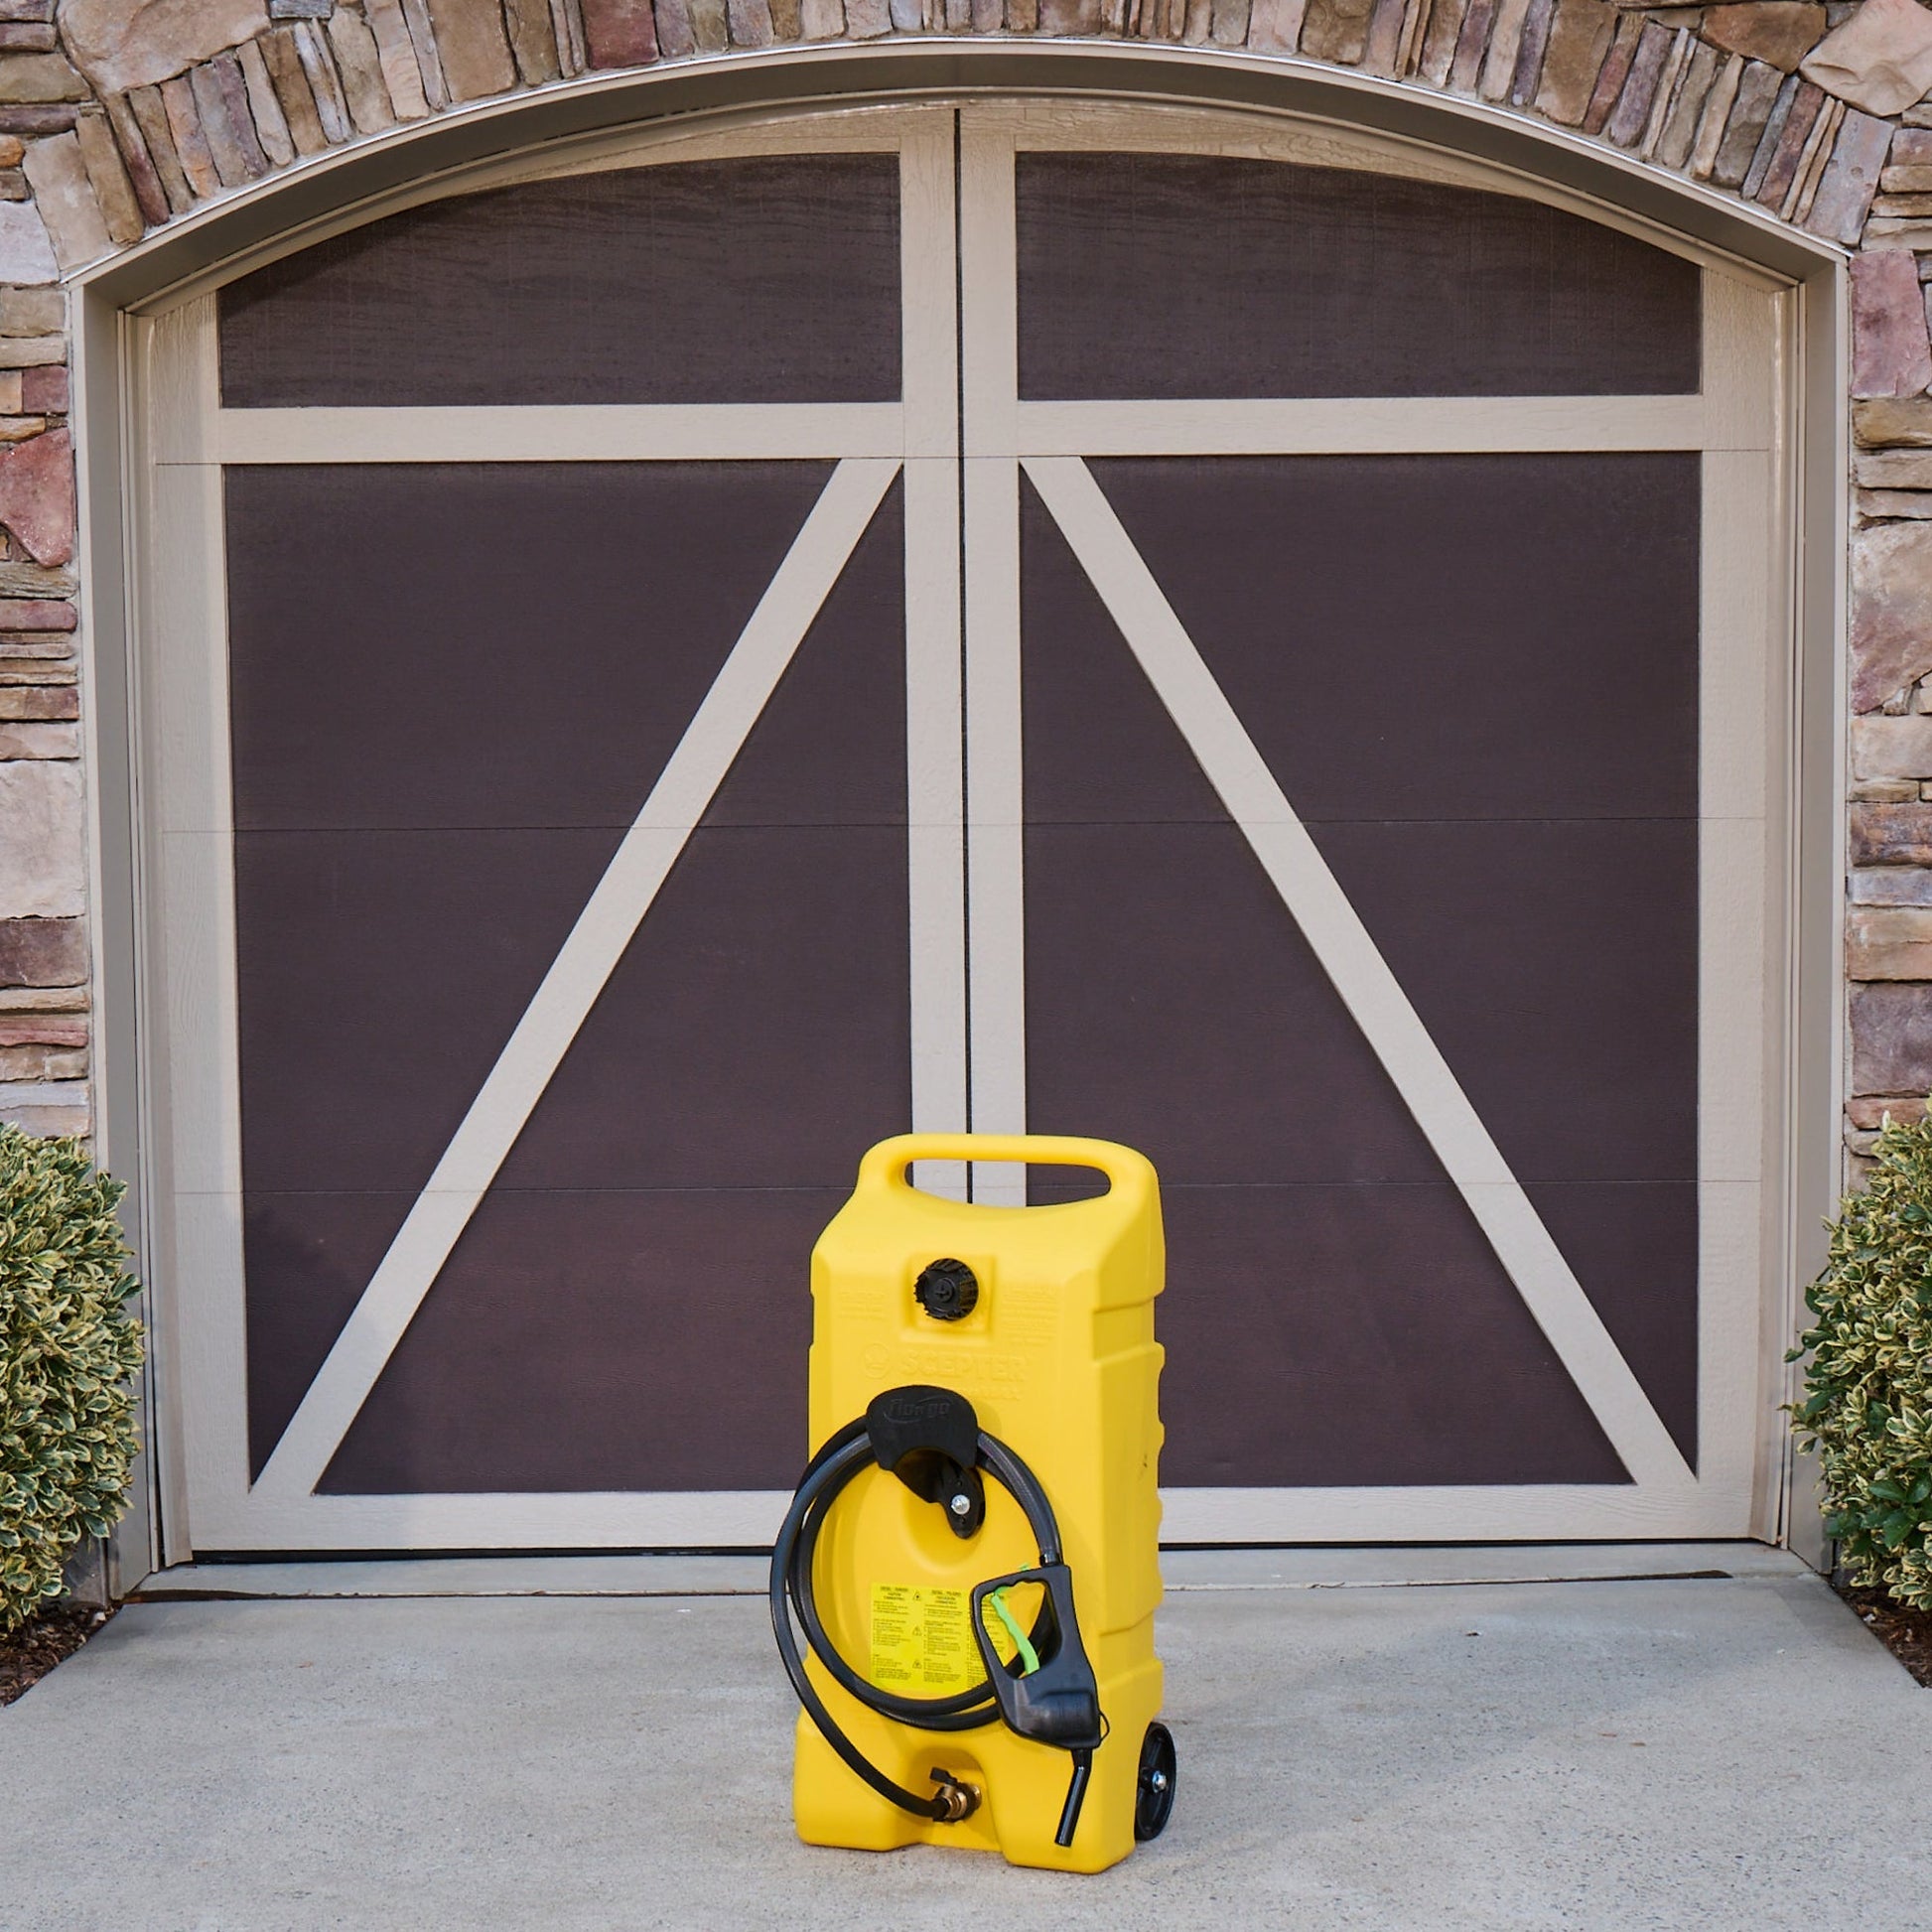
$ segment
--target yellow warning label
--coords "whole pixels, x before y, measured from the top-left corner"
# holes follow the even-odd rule
[[[945,1697],[969,1690],[982,1681],[986,1670],[970,1629],[970,1592],[964,1588],[875,1584],[871,1592],[870,1680],[881,1688],[915,1697]],[[1010,1661],[1016,1648],[988,1602],[985,1615],[997,1656]]]
[[[870,1678],[879,1687],[913,1697],[943,1697],[967,1690],[982,1680],[984,1672],[970,1629],[969,1592],[960,1588],[874,1584],[871,1596]]]

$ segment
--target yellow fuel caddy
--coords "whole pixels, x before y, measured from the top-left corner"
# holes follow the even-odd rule
[[[998,1851],[1014,1863],[1081,1871],[1105,1869],[1166,1826],[1174,1794],[1173,1740],[1158,1720],[1164,1683],[1152,1636],[1162,1589],[1158,1561],[1159,1348],[1152,1315],[1166,1266],[1157,1177],[1146,1158],[1118,1144],[1072,1138],[911,1135],[886,1141],[864,1156],[854,1193],[815,1246],[808,1423],[814,1451],[773,1551],[770,1604],[779,1647],[801,1703],[793,1782],[796,1829],[808,1843],[884,1851],[919,1841]],[[910,1163],[1016,1162],[1099,1170],[1108,1191],[1093,1198],[1025,1207],[968,1204],[914,1189]]]

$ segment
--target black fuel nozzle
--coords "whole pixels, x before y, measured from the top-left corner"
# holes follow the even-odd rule
[[[973,1629],[1002,1720],[1016,1734],[1069,1751],[1074,1765],[1055,1841],[1062,1849],[1071,1845],[1086,1793],[1093,1755],[1105,1735],[1096,1678],[1080,1639],[1068,1566],[1057,1562],[984,1581],[971,1591]],[[1045,1595],[1030,1637],[1018,1643],[1013,1660],[1002,1659],[984,1620],[988,1599],[1021,1584],[1039,1584]]]

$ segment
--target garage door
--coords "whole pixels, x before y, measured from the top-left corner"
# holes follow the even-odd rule
[[[256,263],[148,323],[149,593],[181,1443],[194,1546],[203,1549],[731,1546],[765,1539],[804,1453],[805,1257],[870,1142],[907,1127],[1099,1134],[1145,1148],[1165,1179],[1168,1533],[1181,1540],[1741,1534],[1750,1496],[1762,1144],[1764,805],[1774,544],[1777,291],[1663,235],[1445,158],[1311,125],[1064,103],[891,108],[645,141],[482,180]],[[992,1166],[919,1177],[990,1202],[1047,1198],[1064,1180]]]

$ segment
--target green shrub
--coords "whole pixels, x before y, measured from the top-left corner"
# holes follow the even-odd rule
[[[1827,1265],[1805,1297],[1815,1320],[1788,1359],[1809,1355],[1805,1398],[1793,1406],[1793,1425],[1806,1449],[1818,1449],[1826,1493],[1827,1531],[1842,1542],[1842,1558],[1857,1585],[1881,1587],[1899,1604],[1932,1609],[1932,1122],[1887,1122],[1874,1147],[1874,1169],[1863,1190],[1846,1197],[1832,1231]]]
[[[127,1307],[138,1285],[126,1268],[129,1253],[114,1211],[125,1187],[92,1170],[77,1139],[40,1140],[0,1124],[0,1638],[22,1624],[42,1600],[60,1593],[64,1564],[83,1535],[102,1535],[122,1513],[135,1442],[130,1383],[142,1360],[142,1330]]]

